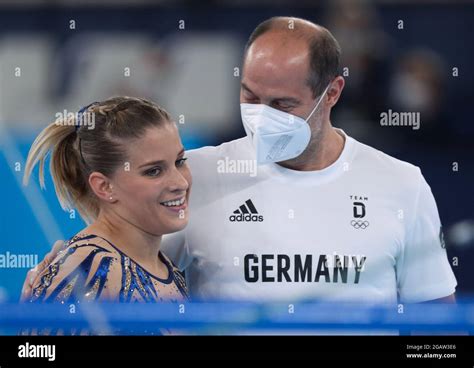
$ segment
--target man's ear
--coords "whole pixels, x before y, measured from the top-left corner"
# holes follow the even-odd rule
[[[107,202],[112,202],[116,200],[113,196],[113,192],[111,183],[109,178],[101,173],[97,172],[92,172],[89,176],[89,184],[92,190],[97,197]]]
[[[338,76],[332,81],[327,93],[327,98],[328,103],[331,108],[336,104],[340,96],[345,85],[345,81],[343,77],[342,76]]]

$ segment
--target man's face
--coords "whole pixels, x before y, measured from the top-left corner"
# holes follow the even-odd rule
[[[314,107],[315,103],[312,92],[307,83],[309,72],[309,53],[307,42],[301,39],[290,39],[281,32],[269,32],[257,38],[248,50],[244,61],[240,95],[240,103],[259,104],[264,104],[274,108],[306,119]]]

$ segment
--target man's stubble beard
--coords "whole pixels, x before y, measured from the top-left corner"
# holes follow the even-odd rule
[[[308,145],[301,155],[289,160],[279,162],[280,165],[284,167],[297,169],[299,168],[303,168],[313,161],[315,161],[320,153],[322,146],[321,142],[323,141],[325,136],[328,132],[328,128],[330,127],[330,124],[325,123],[322,118],[323,114],[323,110],[320,110],[311,119],[309,123],[311,131],[311,137]]]

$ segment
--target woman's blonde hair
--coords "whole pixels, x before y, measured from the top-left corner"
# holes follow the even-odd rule
[[[140,138],[148,127],[158,127],[167,122],[171,122],[171,117],[166,111],[154,103],[144,99],[124,96],[120,96],[91,104],[76,114],[58,119],[45,128],[36,138],[31,147],[27,159],[23,183],[27,184],[35,166],[39,163],[39,178],[41,187],[44,188],[44,165],[47,154],[51,152],[50,170],[58,199],[63,209],[68,210],[76,208],[81,216],[89,224],[96,219],[99,212],[99,203],[88,183],[89,174],[93,172],[99,172],[111,178],[115,170],[126,162],[126,142],[130,139]],[[90,124],[85,125],[84,120]]]

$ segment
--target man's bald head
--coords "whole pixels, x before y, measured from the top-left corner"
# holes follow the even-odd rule
[[[245,48],[244,59],[250,49],[256,47],[263,48],[265,39],[261,39],[262,43],[253,45],[257,39],[265,35],[272,38],[278,38],[277,48],[273,46],[273,50],[265,50],[269,52],[277,53],[281,52],[284,57],[289,58],[288,54],[289,48],[293,48],[295,53],[294,58],[302,57],[307,58],[308,72],[306,83],[311,90],[314,98],[322,93],[327,85],[338,75],[339,71],[340,47],[337,41],[327,29],[311,22],[300,18],[284,17],[273,17],[259,24],[251,34]]]

